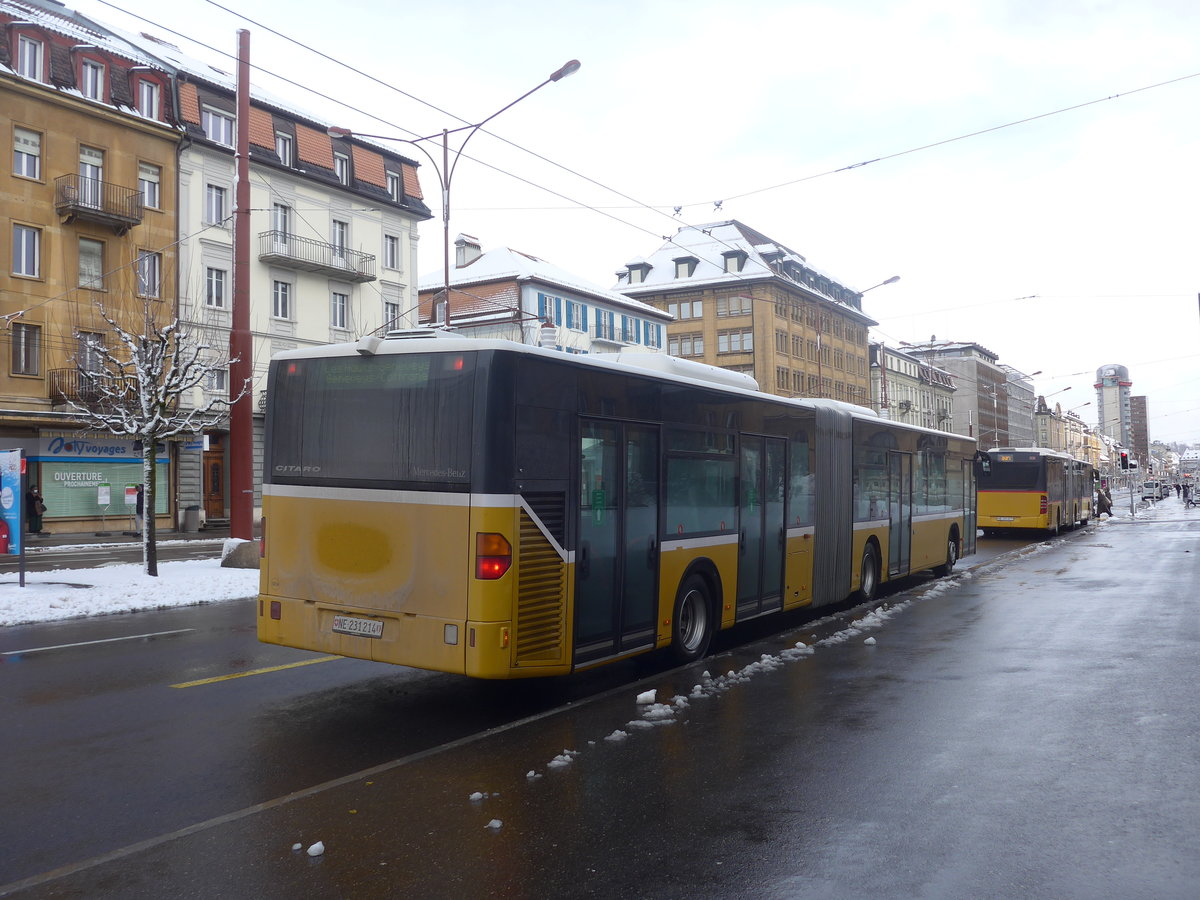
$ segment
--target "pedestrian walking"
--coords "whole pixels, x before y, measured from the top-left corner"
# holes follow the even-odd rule
[[[26,494],[26,505],[27,531],[32,534],[38,534],[42,533],[43,517],[47,510],[41,492],[37,485],[32,484]]]
[[[1181,494],[1182,487],[1180,483],[1176,483],[1174,486],[1177,493],[1177,499]]]
[[[144,484],[138,484],[136,490],[135,516],[136,518],[136,530],[139,535],[143,533],[144,519]]]
[[[1112,516],[1112,503],[1111,496],[1106,482],[1102,482],[1097,491],[1097,520],[1101,515],[1106,514],[1111,518]]]

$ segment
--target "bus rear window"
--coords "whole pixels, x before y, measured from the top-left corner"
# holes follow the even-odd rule
[[[993,458],[990,474],[980,475],[977,471],[978,490],[1045,490],[1044,466],[1040,461],[1030,462],[998,462]]]
[[[337,483],[344,486],[374,486],[384,483],[469,483],[475,363],[475,353],[436,353],[277,360],[273,365],[267,422],[267,478],[276,483]]]

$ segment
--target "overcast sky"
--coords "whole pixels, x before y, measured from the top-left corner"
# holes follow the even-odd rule
[[[121,6],[158,24],[128,18],[102,0],[67,3],[108,23],[153,32],[232,72],[231,61],[170,33],[176,31],[233,54],[239,26],[250,29],[253,64],[329,94],[358,112],[255,73],[253,81],[300,108],[361,132],[411,137],[482,120],[576,57],[584,64],[577,74],[542,89],[496,119],[488,129],[551,163],[481,133],[473,137],[453,178],[451,230],[478,236],[485,249],[504,245],[533,254],[609,288],[622,264],[655,250],[682,225],[737,219],[806,256],[810,263],[859,291],[897,274],[902,280],[866,294],[865,311],[881,323],[871,337],[889,342],[976,341],[1033,378],[1039,394],[1072,389],[1051,399],[1095,422],[1094,374],[1105,363],[1128,366],[1135,393],[1149,396],[1151,439],[1200,442],[1200,203],[1200,4],[1190,0],[848,0],[736,3],[707,0],[583,3],[542,0],[412,3],[228,0],[250,23],[205,0],[122,0]],[[421,226],[421,272],[440,270],[440,220]],[[437,177],[427,164],[421,178],[430,206],[439,214]],[[268,29],[343,61],[394,89],[314,55]]]

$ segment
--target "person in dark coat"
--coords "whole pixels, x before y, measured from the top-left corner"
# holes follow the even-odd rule
[[[46,509],[42,495],[37,485],[33,483],[28,490],[25,498],[26,502],[27,531],[32,534],[39,534],[42,530],[43,519]]]
[[[136,531],[140,534],[142,533],[144,524],[144,484],[138,484],[136,490],[136,502],[135,506],[136,526]]]

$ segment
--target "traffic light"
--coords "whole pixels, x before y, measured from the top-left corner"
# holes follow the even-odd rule
[[[1129,457],[1127,451],[1121,449],[1120,454],[1120,464],[1122,469],[1125,470],[1129,469],[1130,465]]]

